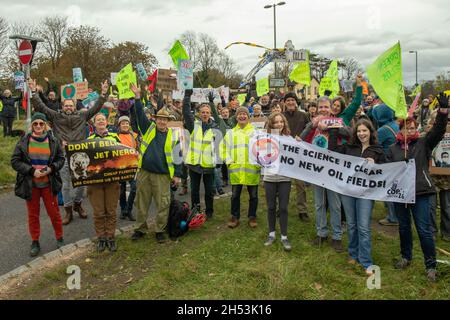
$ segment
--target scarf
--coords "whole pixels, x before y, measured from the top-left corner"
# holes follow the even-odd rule
[[[419,139],[419,132],[417,131],[412,135],[413,136],[409,135],[406,140],[406,146],[405,143],[405,138],[403,134],[403,131],[399,131],[396,137],[396,141],[399,142],[402,150],[405,150],[405,146],[407,151],[410,143]]]

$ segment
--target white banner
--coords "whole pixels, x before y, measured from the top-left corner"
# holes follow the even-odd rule
[[[222,86],[218,88],[194,88],[193,93],[191,97],[191,102],[200,103],[207,103],[209,102],[208,98],[208,94],[213,91],[215,95],[214,103],[218,103],[221,102],[220,91],[222,91],[224,95],[225,101],[229,101],[229,87]],[[172,99],[178,99],[182,100],[184,97],[184,90],[174,90],[172,94]]]
[[[273,174],[277,174],[311,183],[334,191],[344,195],[360,198],[401,203],[415,203],[415,178],[416,172],[414,159],[407,162],[397,162],[382,164],[373,164],[362,158],[350,156],[334,152],[303,142],[299,142],[292,138],[260,133],[251,138],[249,145],[250,163],[262,165],[262,173],[266,170]]]

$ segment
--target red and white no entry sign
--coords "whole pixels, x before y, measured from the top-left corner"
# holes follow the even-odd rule
[[[30,42],[26,40],[24,40],[20,43],[19,48],[19,57],[20,61],[23,65],[27,65],[31,60],[33,53],[32,46]]]

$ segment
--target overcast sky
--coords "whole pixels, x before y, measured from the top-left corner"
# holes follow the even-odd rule
[[[277,46],[282,47],[289,38],[297,49],[305,48],[333,59],[355,58],[365,67],[379,55],[400,40],[402,49],[404,85],[415,84],[415,55],[407,52],[411,50],[418,50],[418,81],[434,79],[437,74],[450,72],[450,8],[447,0],[309,0],[286,0],[286,5],[277,7]],[[219,47],[223,48],[231,42],[240,41],[252,42],[269,47],[273,47],[273,9],[263,9],[264,5],[271,4],[273,0],[117,0],[112,1],[76,0],[22,0],[18,1],[0,0],[1,8],[0,15],[11,21],[21,21],[38,20],[48,15],[68,14],[71,25],[87,24],[100,28],[103,35],[115,42],[130,40],[145,43],[157,58],[161,67],[173,66],[165,50],[177,36],[187,30],[207,33],[216,39]],[[229,48],[227,52],[237,63],[240,73],[245,75],[257,62],[264,50],[240,45]],[[266,75],[271,67],[267,66],[256,76],[259,78]]]

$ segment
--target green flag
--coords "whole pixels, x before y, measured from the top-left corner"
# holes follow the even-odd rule
[[[407,116],[407,109],[403,85],[402,72],[401,51],[400,42],[399,42],[379,56],[372,64],[367,67],[367,72],[368,78],[378,96],[382,99],[385,104],[395,111],[396,117],[405,119]]]
[[[132,90],[131,92],[130,85],[132,83],[136,85],[137,85],[137,82],[136,73],[133,71],[132,64],[130,63],[122,69],[117,75],[116,80],[116,85],[118,89],[119,97],[121,99],[128,99],[134,97],[134,94]]]
[[[186,52],[183,46],[180,42],[181,41],[177,40],[169,52],[169,56],[170,55],[174,63],[178,68],[179,60],[190,60],[189,56]]]
[[[306,86],[310,86],[311,81],[310,72],[309,51],[307,51],[307,56],[306,61],[305,61],[298,63],[289,76],[290,80],[294,81],[300,84],[304,84]]]
[[[237,95],[237,99],[239,102],[240,106],[242,106],[244,104],[245,100],[247,94],[243,93],[245,94],[239,94]]]
[[[257,94],[259,97],[269,92],[269,80],[268,78],[264,78],[259,80],[256,82],[256,88]]]
[[[333,98],[339,94],[340,89],[339,85],[338,72],[338,67],[337,60],[333,60],[330,64],[329,68],[326,73],[325,77],[322,78],[320,84],[319,88],[319,92],[320,96],[324,96],[325,91],[328,90],[332,92],[329,97]]]
[[[418,85],[412,92],[409,96],[413,97],[417,96],[417,94],[421,93],[421,85]]]

